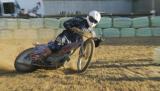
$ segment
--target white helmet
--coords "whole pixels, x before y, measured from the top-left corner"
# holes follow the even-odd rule
[[[89,14],[86,19],[88,23],[89,26],[92,27],[92,28],[96,26],[96,24],[100,22],[101,18],[101,14],[97,11],[93,10],[94,11],[90,11]]]

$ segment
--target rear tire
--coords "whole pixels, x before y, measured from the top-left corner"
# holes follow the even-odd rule
[[[21,73],[27,72],[31,72],[36,70],[36,67],[31,64],[32,63],[32,59],[31,61],[28,55],[33,51],[33,48],[29,48],[25,50],[20,53],[16,58],[14,65],[17,72],[23,72]]]
[[[95,46],[93,39],[87,39],[81,47],[80,49],[79,56],[77,64],[77,69],[79,73],[85,72],[89,65],[92,59],[92,57],[94,52]]]

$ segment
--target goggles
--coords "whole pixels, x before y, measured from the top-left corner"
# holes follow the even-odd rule
[[[98,23],[93,17],[89,16],[89,21],[93,23]]]

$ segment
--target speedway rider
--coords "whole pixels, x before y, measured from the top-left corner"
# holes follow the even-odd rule
[[[92,12],[91,10],[86,18],[81,17],[77,17],[70,19],[66,21],[65,21],[63,25],[64,25],[65,30],[57,36],[57,38],[53,41],[48,42],[48,48],[45,49],[44,52],[43,56],[47,57],[48,56],[51,54],[56,52],[60,50],[63,46],[71,43],[76,42],[81,40],[82,36],[75,32],[73,31],[77,29],[77,30],[86,31],[90,32],[92,35],[92,37],[96,37],[95,32],[91,29],[93,28],[100,22],[101,18],[101,14],[97,11],[93,10]],[[95,39],[95,45],[98,46],[101,40],[100,40],[96,38]]]

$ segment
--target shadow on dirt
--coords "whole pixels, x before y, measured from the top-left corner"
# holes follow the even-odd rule
[[[159,75],[153,76],[155,75],[151,76],[148,76],[144,74],[139,73],[139,72],[134,69],[130,70],[131,68],[135,68],[139,68],[140,71],[141,67],[143,69],[144,67],[148,67],[152,66],[153,68],[153,66],[160,67],[160,64],[156,64],[151,61],[153,60],[142,59],[138,59],[136,60],[125,60],[109,61],[101,61],[93,62],[90,66],[88,70],[95,71],[101,69],[105,69],[106,71],[106,73],[105,73],[100,76],[97,74],[99,73],[95,74],[85,74],[80,76],[85,77],[86,77],[93,80],[96,78],[97,81],[140,81],[149,80],[156,81],[160,81],[160,71],[157,71]],[[119,77],[118,75],[110,73],[111,70],[116,70],[114,71],[119,70],[121,72],[122,70],[122,74],[118,74],[122,76]],[[120,69],[125,69],[133,73],[135,74],[131,76],[124,72],[125,71]],[[107,69],[108,67],[108,71],[107,73]],[[128,67],[132,67],[130,68]],[[146,71],[148,71],[147,69]]]
[[[77,73],[77,71],[72,69],[59,69],[52,71],[54,70],[44,70],[46,69],[35,71],[37,72],[33,72],[34,76],[35,77],[37,77],[41,76],[41,77],[41,78],[50,77],[54,77],[52,76],[60,74],[65,76],[66,75],[76,75],[82,77],[87,77],[89,79],[94,80],[96,79],[98,81],[107,81],[105,80],[110,81],[140,81],[149,80],[156,81],[160,81],[160,76],[156,76],[150,77],[136,75],[137,74],[135,71],[135,75],[132,76],[123,76],[122,74],[122,77],[116,77],[116,75],[111,73],[111,74],[109,73],[99,74],[94,71],[98,71],[100,69],[105,69],[107,72],[107,67],[109,70],[113,70],[108,68],[115,68],[119,69],[122,68],[135,67],[144,68],[142,67],[156,66],[160,67],[160,65],[153,63],[152,60],[146,59],[138,59],[136,60],[125,60],[109,61],[104,60],[99,61],[101,60],[92,63],[89,67],[86,73],[82,73],[82,74]],[[15,77],[21,75],[27,76],[26,75],[27,74],[29,73],[19,73],[15,71],[12,71],[8,72],[0,72],[0,77]],[[49,73],[45,71],[50,71],[50,73]],[[96,73],[92,74],[92,71]],[[33,75],[29,74],[31,75],[27,75],[29,76],[33,76]],[[41,75],[46,75],[44,76]],[[111,75],[113,76],[110,76]]]
[[[104,44],[115,45],[115,46],[118,45],[137,45],[135,46],[144,45],[148,45],[146,46],[150,45],[159,46],[160,44],[160,37],[116,37],[118,38],[114,37],[116,38],[105,38],[103,43],[102,41],[102,44],[106,45]]]
[[[15,77],[21,75],[26,75],[34,73],[32,74],[37,76],[34,77],[39,77],[40,74],[40,76],[46,74],[48,75],[48,73],[52,73],[53,71],[53,74],[58,75],[58,74],[71,75],[77,74],[79,73],[75,70],[67,68],[68,69],[63,68],[65,69],[55,69],[57,70],[53,69],[38,69],[35,71],[34,72],[22,73],[14,71],[0,71],[0,77]],[[48,77],[47,75],[46,77]]]
[[[118,68],[122,68],[133,67],[137,67],[152,66],[160,66],[160,64],[153,63],[152,60],[148,59],[139,59],[135,60],[124,60],[110,61],[99,61],[93,62],[89,68],[114,68],[112,67]]]
[[[96,78],[96,76],[92,75],[84,75],[88,78],[91,79],[95,79],[95,78],[99,81],[144,81],[148,80],[155,81],[160,81],[160,76],[152,77],[135,77],[137,76],[129,77],[124,77],[126,76],[122,77],[108,77]]]
[[[63,71],[65,75],[68,75],[77,74],[77,70],[72,70],[74,69],[66,68],[68,69],[64,69]]]
[[[108,77],[110,78],[106,78],[105,80],[112,81],[140,81],[149,80],[156,81],[160,81],[160,77],[124,77],[116,78]]]
[[[7,72],[4,71],[2,72],[0,72],[0,77],[3,76],[10,77],[14,77],[18,75],[23,75],[25,73],[19,73],[15,71],[5,71]]]

